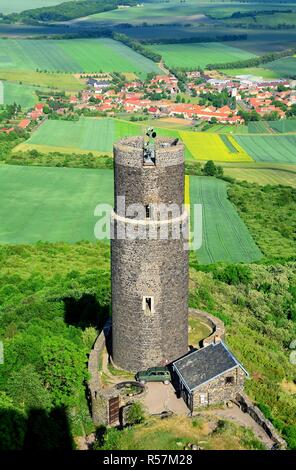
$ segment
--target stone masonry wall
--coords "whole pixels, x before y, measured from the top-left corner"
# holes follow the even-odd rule
[[[92,419],[95,426],[104,425],[108,425],[108,415],[109,399],[119,395],[118,391],[113,388],[103,390],[102,384],[99,371],[99,359],[102,352],[106,345],[105,332],[105,327],[96,340],[90,353],[88,363],[88,370],[89,374],[88,387],[90,397]]]
[[[265,418],[263,414],[258,407],[254,405],[246,395],[239,391],[236,396],[236,403],[240,406],[242,410],[250,415],[264,430],[267,434],[274,442],[276,447],[280,449],[286,449],[287,445],[284,439],[281,438],[281,437],[272,424],[269,420]]]
[[[235,369],[226,372],[215,379],[205,384],[202,384],[201,386],[194,390],[193,397],[193,408],[197,409],[206,405],[200,403],[200,394],[206,394],[208,399],[208,405],[223,403],[228,402],[226,401],[234,400],[238,393],[242,393],[244,385],[245,375],[241,368],[238,365]],[[234,384],[225,384],[226,377],[234,377]]]
[[[133,239],[123,240],[115,236],[111,244],[112,298],[112,316],[113,360],[118,366],[133,372],[175,360],[188,352],[188,253],[184,248],[181,220],[178,219],[179,240],[170,236],[166,239]],[[127,204],[163,204],[173,203],[179,206],[182,214],[184,198],[184,149],[182,144],[171,146],[172,139],[156,139],[156,166],[144,166],[143,161],[143,137],[124,139],[114,146],[115,192],[115,202],[117,196],[124,196]],[[154,311],[143,311],[143,298],[149,296],[154,298]],[[158,221],[144,219],[138,223],[153,224],[170,227],[170,221],[167,217]],[[118,213],[116,204],[112,224],[116,228],[119,223],[118,216],[125,217],[125,213]],[[129,229],[132,225],[132,220],[126,217],[121,223]],[[186,212],[181,216],[187,220]]]
[[[178,240],[162,241],[150,241],[140,240],[132,241],[116,240],[112,245],[112,280],[113,358],[115,363],[127,370],[136,371],[177,359],[186,353],[188,349],[188,326],[187,303],[188,267],[187,252],[184,251],[182,242]],[[154,297],[154,314],[146,315],[142,308],[142,300],[145,295]]]
[[[212,334],[203,340],[202,345],[204,347],[217,340],[222,339],[224,342],[225,336],[225,329],[223,321],[207,312],[192,308],[189,308],[189,315],[193,315],[196,316],[203,321],[213,330]]]

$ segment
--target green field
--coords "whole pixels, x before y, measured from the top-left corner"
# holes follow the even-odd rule
[[[233,77],[241,75],[251,75],[257,78],[260,77],[267,79],[270,79],[277,78],[280,76],[276,71],[270,70],[266,68],[260,67],[251,67],[247,68],[225,69],[224,68],[222,72],[228,75]]]
[[[210,160],[233,163],[238,162],[252,162],[252,159],[258,162],[291,163],[296,163],[295,147],[296,143],[296,135],[283,135],[235,134],[231,135],[203,132],[186,131],[161,127],[156,129],[159,135],[174,137],[179,137],[185,145],[185,159],[190,160]],[[98,153],[111,154],[114,142],[125,136],[143,135],[147,124],[142,124],[111,118],[81,118],[78,122],[48,120],[24,143],[15,149],[25,151],[34,148],[44,153],[52,151],[63,151],[74,153],[92,151]],[[259,133],[264,130],[260,125]],[[261,125],[261,122],[255,124]]]
[[[34,106],[38,102],[38,98],[35,91],[36,90],[33,86],[28,86],[15,83],[6,82],[2,82],[3,86],[3,101],[1,104],[11,104],[15,103],[20,105],[24,108],[29,108]]]
[[[95,151],[104,153],[108,153],[112,152],[114,142],[127,135],[137,135],[141,134],[141,126],[130,122],[117,120],[110,118],[105,119],[85,118],[81,118],[78,122],[49,120],[36,131],[24,145],[43,145],[47,147],[56,147],[73,149],[89,151]]]
[[[117,23],[123,23],[142,24],[143,22],[157,24],[161,24],[181,22],[189,22],[190,20],[207,22],[208,20],[204,14],[207,9],[207,5],[204,5],[203,8],[196,4],[195,0],[187,0],[186,3],[182,3],[178,0],[174,0],[169,2],[153,2],[142,5],[140,1],[138,6],[122,9],[118,9],[92,15],[86,19],[88,20],[110,24]]]
[[[251,29],[252,25],[258,26],[256,25],[261,25],[274,27],[278,25],[294,25],[296,20],[296,16],[295,12],[279,12],[272,14],[257,14],[254,16],[250,16],[234,18],[230,18],[224,19],[225,24],[233,25],[234,28],[237,25],[248,25]],[[276,9],[279,8],[277,4]],[[291,10],[291,7],[287,9]],[[272,10],[272,7],[269,9]],[[256,8],[257,11],[257,5]]]
[[[296,77],[296,57],[287,57],[265,64],[265,67],[269,69],[273,72],[282,77],[287,77],[292,78]]]
[[[81,240],[94,240],[93,230],[97,219],[93,216],[96,205],[100,203],[108,203],[112,205],[113,195],[113,174],[111,170],[94,170],[62,168],[3,166],[0,169],[0,198],[2,202],[0,208],[1,227],[0,232],[0,243],[34,243],[40,240],[53,242],[58,241],[73,242]],[[226,189],[227,184],[221,180],[203,177],[190,177],[190,194],[191,204],[198,203],[203,203],[204,231],[204,246],[198,252],[199,260],[203,263],[218,261],[250,261],[260,258],[260,253],[231,203],[227,199]]]
[[[94,227],[97,220],[94,216],[94,210],[97,204],[102,202],[112,204],[113,196],[113,176],[111,170],[93,170],[57,168],[2,166],[0,170],[0,217],[1,221],[0,232],[0,243],[34,243],[40,240],[52,242],[63,241],[72,243],[81,240],[94,240]]]
[[[0,77],[1,75],[1,69],[30,70],[39,70],[43,71],[76,73],[83,72],[97,72],[101,71],[108,72],[159,72],[159,69],[155,63],[135,52],[123,44],[107,38],[102,38],[98,39],[86,39],[54,40],[42,39],[38,40],[28,39],[0,39]]]
[[[279,169],[257,168],[230,168],[224,167],[224,174],[232,177],[240,181],[247,181],[251,183],[255,183],[263,186],[266,185],[280,185],[296,187],[296,165],[295,170],[287,171]]]
[[[88,151],[94,151],[107,154],[112,152],[114,142],[126,136],[140,135],[144,135],[144,130],[148,124],[137,124],[127,121],[117,119],[107,118],[100,119],[94,118],[81,118],[78,122],[68,121],[64,121],[48,120],[23,144],[16,149],[21,150],[31,149],[35,147],[41,151],[48,152],[58,149],[61,151],[69,149],[71,152]],[[178,130],[159,128],[157,131],[159,135],[175,137],[179,136]],[[186,149],[187,158],[193,158],[188,150]]]
[[[63,91],[76,92],[82,90],[84,87],[82,82],[77,79],[74,75],[67,74],[51,73],[46,73],[27,70],[23,70],[7,69],[4,70],[0,68],[0,79],[11,82],[19,84],[34,85],[36,86],[49,88],[54,90],[58,89]]]
[[[258,134],[271,133],[271,129],[269,125],[268,121],[250,121],[248,124],[248,133],[254,134]]]
[[[230,62],[235,61],[249,59],[256,56],[253,54],[225,44],[212,42],[211,43],[174,44],[150,45],[149,48],[158,53],[163,57],[165,63],[170,67],[178,67],[191,68],[204,67],[209,64]]]
[[[275,121],[250,121],[248,124],[248,132],[251,133],[260,133],[258,134],[267,133],[296,133],[296,119],[283,119]]]
[[[269,125],[272,130],[279,133],[296,133],[296,119],[281,119],[283,120],[276,121],[272,121],[268,122]]]
[[[207,129],[203,131],[208,133],[227,134],[247,134],[248,132],[248,126],[247,126],[243,124],[235,125],[215,124],[211,124],[211,126]],[[204,124],[201,125],[201,131],[204,126]]]
[[[221,180],[209,177],[190,177],[190,190],[191,220],[194,225],[193,209],[193,204],[202,204],[203,220],[203,242],[202,246],[197,252],[198,259],[201,263],[205,264],[222,261],[233,262],[251,262],[260,259],[262,255],[252,238],[247,228],[237,213],[235,208],[227,198],[227,183]]]
[[[257,162],[267,162],[290,163],[296,164],[296,136],[292,135],[247,135],[237,136],[237,134],[234,138],[243,149]]]
[[[35,148],[41,152],[46,153],[53,151],[67,151],[73,153],[91,151],[108,154],[112,152],[114,142],[125,136],[144,135],[144,130],[147,126],[147,123],[138,124],[123,120],[108,118],[101,119],[91,118],[81,118],[78,122],[48,120],[34,132],[27,141],[16,148],[16,151],[25,151]],[[179,131],[176,129],[156,128],[158,135],[181,138],[185,146],[185,158],[188,160],[206,160],[227,161],[229,162],[252,161],[251,157],[239,146],[232,136],[227,137],[226,144],[219,135],[199,132]]]
[[[1,0],[0,11],[5,14],[13,13],[15,12],[19,12],[30,9],[42,7],[53,6],[63,2],[61,0]],[[63,0],[64,3],[71,0]]]

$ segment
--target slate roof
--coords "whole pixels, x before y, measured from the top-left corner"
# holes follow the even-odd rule
[[[216,343],[211,343],[203,348],[190,353],[173,363],[173,367],[188,390],[191,391],[203,384],[213,379],[227,371],[239,366],[246,373],[247,377],[249,374],[239,362],[227,348],[223,341]]]

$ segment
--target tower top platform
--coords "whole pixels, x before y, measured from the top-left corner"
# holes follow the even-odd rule
[[[150,150],[153,154],[154,161],[154,165],[146,165],[148,166],[165,167],[167,166],[184,164],[184,146],[182,142],[176,138],[166,137],[158,137],[152,140],[148,143],[143,136],[135,136],[121,139],[121,140],[114,144],[114,151],[115,163],[120,165],[137,167],[145,165],[145,153]]]

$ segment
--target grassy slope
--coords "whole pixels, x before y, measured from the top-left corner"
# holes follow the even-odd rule
[[[221,261],[234,262],[244,261],[249,262],[260,259],[261,255],[260,251],[253,240],[247,228],[238,215],[233,205],[228,201],[226,189],[227,185],[224,181],[209,177],[190,177],[190,191],[191,219],[193,226],[198,227],[194,219],[193,210],[193,204],[202,204],[203,222],[203,245],[197,252],[198,260],[203,264]]]
[[[270,266],[252,264],[247,267],[251,280],[242,283],[220,282],[216,274],[191,271],[191,305],[211,312],[221,317],[226,322],[226,341],[235,355],[243,364],[250,374],[250,380],[246,381],[245,386],[246,392],[255,402],[267,405],[271,410],[271,415],[278,420],[275,424],[280,430],[287,424],[291,425],[295,424],[296,410],[295,394],[289,393],[281,387],[285,376],[292,385],[295,374],[295,367],[289,361],[290,351],[287,347],[295,337],[296,331],[295,322],[290,319],[289,310],[293,301],[291,293],[295,287],[295,263],[284,265],[274,263]],[[224,271],[224,267],[216,267],[217,274]]]
[[[143,424],[127,428],[120,432],[115,429],[111,429],[107,434],[106,444],[101,449],[115,450],[175,450],[179,451],[184,448],[190,443],[196,444],[206,450],[224,450],[263,449],[264,447],[254,436],[253,432],[247,428],[225,421],[218,423],[218,418],[201,416],[197,418],[191,419],[187,417],[176,416],[168,419],[150,418]]]
[[[237,209],[242,219],[249,229],[251,234],[265,256],[274,257],[295,257],[296,249],[296,242],[295,238],[296,228],[296,194],[295,189],[289,187],[269,186],[261,187],[255,184],[247,183],[243,183],[239,185],[231,185],[228,190],[229,197]]]

